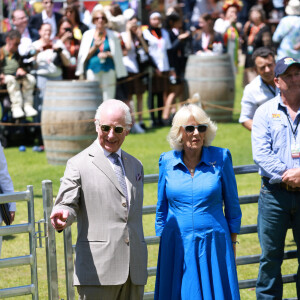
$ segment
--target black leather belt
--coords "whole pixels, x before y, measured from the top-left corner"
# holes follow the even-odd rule
[[[300,191],[300,187],[293,187],[283,182],[281,182],[280,185],[281,188],[287,190],[287,191],[298,192]]]
[[[288,191],[295,192],[300,192],[300,187],[293,187],[283,182],[279,182],[281,183],[278,183],[280,187],[281,188]],[[270,178],[266,177],[267,176],[263,176],[261,177],[269,182]]]

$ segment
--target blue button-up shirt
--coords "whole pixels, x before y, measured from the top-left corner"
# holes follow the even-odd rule
[[[280,94],[258,108],[253,119],[252,136],[252,146],[253,158],[255,162],[259,167],[259,171],[260,175],[270,178],[270,183],[279,183],[284,172],[288,169],[295,168],[299,168],[300,164],[300,158],[292,158],[291,149],[291,144],[295,142],[295,138],[298,145],[300,142],[300,124],[297,129],[294,137],[293,130],[294,132],[300,119],[300,108],[298,111],[294,122],[291,118],[286,106],[283,104]]]
[[[252,120],[256,110],[260,105],[273,98],[279,93],[279,89],[277,87],[276,89],[269,85],[263,82],[262,78],[259,75],[255,78],[245,87],[241,103],[241,112],[239,122],[242,123],[250,119]]]

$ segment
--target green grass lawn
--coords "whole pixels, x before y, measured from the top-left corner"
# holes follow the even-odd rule
[[[64,171],[64,166],[51,166],[47,162],[45,153],[32,152],[29,147],[26,152],[19,152],[17,148],[9,148],[5,150],[9,171],[13,180],[16,192],[25,190],[27,185],[33,185],[35,197],[35,213],[36,221],[43,218],[42,201],[42,190],[41,181],[47,179],[52,180],[54,197],[58,192],[59,183]],[[237,75],[235,110],[232,123],[218,123],[218,133],[212,145],[229,148],[232,154],[234,165],[244,165],[253,163],[251,149],[250,133],[237,123],[242,93],[241,84],[241,72]],[[158,173],[158,158],[162,152],[170,150],[166,137],[170,128],[154,129],[143,135],[129,135],[125,141],[123,149],[142,161],[146,174],[153,174]],[[30,272],[29,267],[16,267],[0,272],[0,288],[30,284]],[[29,254],[27,235],[14,235],[4,238],[2,250],[2,258]],[[259,174],[237,175],[239,195],[259,194],[260,182]],[[238,237],[237,255],[241,256],[261,253],[256,233]],[[38,248],[37,252],[40,299],[47,299],[47,275],[45,257],[45,248]],[[66,299],[62,234],[56,234],[58,265],[59,287],[60,298]],[[255,224],[257,216],[257,204],[242,205],[243,218],[242,225]],[[238,275],[240,280],[253,278],[257,278],[258,264],[238,267]],[[157,184],[147,184],[145,190],[144,205],[151,205],[156,204]],[[27,223],[27,209],[25,203],[19,203],[17,207],[16,223]],[[144,227],[145,235],[155,235],[154,226],[154,215],[144,216]],[[297,260],[284,261],[283,268],[283,274],[296,273]],[[148,266],[156,266],[157,254],[157,246],[148,246],[149,254]],[[284,298],[296,297],[295,284],[284,285]],[[246,300],[255,299],[255,289],[241,290],[241,298]],[[295,243],[289,231],[286,242],[286,250],[295,249]],[[153,291],[154,287],[155,277],[150,277],[145,291]],[[76,229],[73,225],[73,239],[75,243]],[[20,299],[31,299],[31,295],[17,298]]]

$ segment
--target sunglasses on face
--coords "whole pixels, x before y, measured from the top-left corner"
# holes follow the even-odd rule
[[[201,133],[206,132],[208,125],[206,124],[201,124],[199,125],[191,125],[181,126],[185,129],[186,133],[193,133],[196,127],[199,133]]]
[[[100,20],[106,20],[106,18],[102,16],[98,17],[94,17],[93,20],[94,22]]]
[[[101,130],[104,132],[108,132],[112,129],[110,128],[113,128],[115,133],[119,134],[123,133],[123,132],[125,129],[123,127],[119,126],[101,125],[100,126]]]

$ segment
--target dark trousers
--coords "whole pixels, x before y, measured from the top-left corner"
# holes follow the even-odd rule
[[[269,184],[268,179],[263,177],[258,204],[258,235],[262,251],[260,262],[259,273],[256,288],[257,300],[276,299],[282,299],[283,287],[281,272],[281,265],[283,260],[285,239],[288,228],[291,225],[295,242],[297,246],[298,269],[296,283],[297,295],[300,300],[300,272],[299,268],[300,256],[300,192],[294,192],[288,191],[280,187],[280,184]]]

